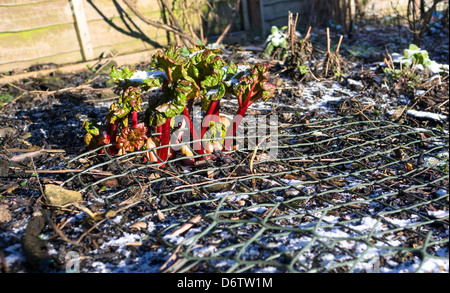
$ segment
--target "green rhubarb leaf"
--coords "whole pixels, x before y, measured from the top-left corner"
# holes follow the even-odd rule
[[[228,65],[226,72],[226,77],[228,77],[232,75],[236,74],[236,73],[238,69],[237,65],[233,62],[231,61]]]
[[[222,98],[225,94],[226,92],[226,88],[224,83],[220,82],[218,85],[211,88],[207,91],[205,95],[205,99],[210,100],[218,100]]]
[[[142,100],[141,95],[141,89],[137,87],[128,87],[124,92],[119,98],[118,102],[120,108],[124,108],[127,109],[128,113],[127,114],[133,109],[136,111],[141,111]],[[120,117],[121,118],[124,116]]]
[[[100,132],[99,128],[101,127],[97,124],[99,123],[93,122],[95,123],[88,121],[90,120],[86,120],[83,122],[83,126],[88,134],[92,134],[90,135],[95,136],[99,135]]]
[[[410,44],[409,46],[409,50],[419,50],[420,49],[417,45],[413,44]]]
[[[146,112],[146,118],[149,125],[154,126],[159,126],[165,123],[167,118],[171,118],[181,114],[186,106],[186,92],[190,92],[190,83],[187,81],[183,81],[174,86],[173,84],[167,86],[165,93],[161,96],[156,96],[149,100],[149,106]]]
[[[271,34],[273,35],[277,33],[278,33],[278,27],[274,26],[272,26],[271,29]]]
[[[181,54],[181,47],[177,46],[170,45],[168,48],[163,51],[159,51],[154,54],[152,63],[153,67],[158,69],[164,71],[167,77],[169,82],[175,82],[182,77],[182,73],[183,65],[186,59]]]
[[[114,65],[114,68],[113,66],[109,75],[113,80],[115,82],[120,82],[126,79],[129,79],[134,73],[135,72],[127,67],[125,67],[121,70],[117,69]]]
[[[147,78],[143,81],[146,86],[150,89],[150,88],[159,87],[161,86],[164,80],[161,78]]]

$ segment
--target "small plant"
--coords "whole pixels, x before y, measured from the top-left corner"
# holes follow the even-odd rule
[[[311,59],[313,50],[313,47],[309,39],[311,28],[310,26],[304,38],[300,39],[301,34],[296,31],[296,26],[298,18],[298,12],[295,17],[289,11],[288,18],[288,26],[285,26],[279,29],[275,26],[272,27],[271,32],[266,41],[266,46],[262,57],[268,58],[271,57],[278,60],[284,61],[284,65],[288,74],[297,79],[303,78],[309,71],[308,63]]]
[[[386,77],[387,77],[395,83],[394,89],[398,92],[404,92],[408,93],[412,92],[415,86],[421,81],[421,77],[417,73],[414,67],[405,66],[401,66],[401,68],[397,69],[392,61],[385,58],[385,64],[388,66],[384,68],[384,73]]]
[[[86,132],[85,141],[88,147],[92,149],[103,145],[112,144],[106,151],[111,155],[119,155],[139,150],[148,150],[147,157],[150,161],[163,163],[170,157],[176,155],[175,149],[179,149],[182,156],[190,157],[194,154],[185,143],[192,143],[192,150],[199,154],[210,154],[216,146],[229,151],[232,147],[232,140],[249,106],[259,99],[267,100],[274,94],[275,86],[269,83],[267,78],[268,66],[257,64],[228,64],[219,56],[220,50],[207,49],[203,46],[196,46],[189,49],[189,53],[185,58],[180,47],[171,46],[154,54],[150,71],[133,71],[126,67],[120,70],[113,68],[110,75],[123,91],[117,103],[112,104],[104,122],[104,131],[98,122],[85,121],[84,126]],[[220,101],[226,94],[237,97],[239,105],[231,125],[227,128],[223,119],[220,115]],[[192,108],[195,101],[199,101],[202,109],[201,128],[195,130],[191,116]],[[141,92],[158,87],[160,91],[150,96],[144,115],[139,115],[142,103]],[[181,143],[180,148],[170,147],[171,137],[177,132],[175,143]],[[173,125],[176,116],[182,116],[180,128]],[[185,163],[192,164],[192,159],[186,159]],[[186,126],[190,132],[188,136],[184,130]]]
[[[299,38],[296,31],[296,26],[298,15],[297,13],[294,21],[294,19],[291,12],[289,12],[288,31],[289,32],[288,37],[290,45],[290,53],[286,59],[285,64],[287,71],[297,79],[300,79],[306,76],[309,71],[309,66],[308,64],[311,60],[313,51],[313,47],[311,41],[309,40],[311,28],[310,26],[304,38],[300,39]]]
[[[418,70],[423,70],[428,69],[431,73],[435,74],[443,72],[449,72],[449,66],[447,65],[438,64],[437,62],[430,59],[427,51],[420,48],[414,44],[410,44],[408,49],[404,49],[404,57],[399,60],[400,63],[409,67],[417,67]]]
[[[394,60],[390,54],[383,60],[386,65],[384,69],[384,75],[396,83],[395,89],[399,91],[412,92],[413,89],[431,74],[438,74],[444,72],[448,73],[448,65],[442,65],[430,60],[427,50],[423,50],[411,43],[408,48],[403,51],[403,56]],[[395,63],[399,63],[399,67],[395,67]]]
[[[344,61],[339,53],[340,46],[343,38],[341,34],[335,53],[331,51],[331,41],[329,32],[329,28],[327,26],[327,50],[322,67],[323,77],[327,78],[328,77],[332,77],[337,79],[341,79],[344,75],[343,73],[347,70],[346,67],[346,62]]]
[[[0,107],[2,107],[6,104],[14,100],[14,96],[8,93],[5,93],[0,95]]]
[[[288,37],[286,33],[287,26],[283,26],[280,30],[277,26],[272,26],[271,30],[271,34],[267,38],[265,44],[265,48],[263,53],[263,57],[266,58],[272,57],[279,60],[284,60],[287,56],[289,52],[287,46],[288,44],[287,39]]]

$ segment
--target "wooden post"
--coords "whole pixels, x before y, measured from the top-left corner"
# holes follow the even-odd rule
[[[262,31],[262,37],[265,38],[266,36],[266,26],[265,22],[264,7],[264,0],[259,0],[260,8],[261,23]]]
[[[243,21],[244,29],[246,32],[250,32],[251,28],[249,18],[248,9],[248,5],[247,0],[242,0],[242,9]]]
[[[75,21],[75,25],[79,42],[81,49],[82,56],[84,61],[86,61],[94,59],[94,54],[92,45],[90,40],[90,36],[86,19],[83,7],[83,0],[69,0],[69,1]]]

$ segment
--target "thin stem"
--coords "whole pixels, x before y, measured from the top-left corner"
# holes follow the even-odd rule
[[[228,128],[226,133],[226,137],[224,145],[225,145],[225,150],[231,150],[232,148],[232,144],[238,128],[240,125],[242,121],[247,109],[249,105],[248,106],[240,107],[237,112],[231,124]]]
[[[240,92],[238,96],[238,102],[240,107],[242,107],[242,92]]]
[[[171,118],[167,118],[166,122],[162,125],[162,133],[161,146],[165,146],[170,144],[170,124]],[[160,151],[159,156],[163,163],[164,162],[166,161],[168,157],[169,147],[163,147],[165,148],[161,148]]]

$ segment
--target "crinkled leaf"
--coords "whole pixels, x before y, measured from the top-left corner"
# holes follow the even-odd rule
[[[118,103],[118,107],[116,107],[122,109],[126,108],[128,112],[127,114],[133,109],[140,112],[141,108],[142,101],[141,94],[141,89],[138,87],[128,87],[124,92],[119,98]],[[123,119],[123,116],[119,117]]]
[[[168,86],[164,95],[159,96],[154,98],[149,101],[149,106],[146,113],[148,124],[154,126],[158,126],[164,124],[167,118],[174,117],[182,113],[186,105],[186,92],[189,92],[190,87],[190,83],[186,81],[182,81],[174,88],[172,84],[172,86]]]
[[[218,100],[222,98],[224,96],[226,92],[226,88],[224,83],[220,82],[218,85],[211,88],[206,92],[205,97],[206,99],[211,100]]]
[[[133,74],[135,72],[127,67],[125,67],[121,70],[117,69],[114,65],[114,68],[113,66],[109,75],[113,80],[115,82],[120,82],[126,79],[129,79]]]
[[[150,89],[150,88],[159,87],[162,85],[162,78],[147,78],[143,81],[146,86]]]
[[[129,108],[120,108],[116,109],[113,113],[113,115],[117,117],[118,118],[123,118],[128,115],[131,111],[131,109]]]
[[[146,136],[147,129],[143,123],[139,123],[135,127],[129,128],[131,127],[124,127],[121,132],[117,140],[118,144],[116,146],[117,149],[121,150],[123,155],[124,153],[139,150],[143,147],[147,139],[147,134]]]
[[[226,69],[226,77],[232,76],[232,75],[236,74],[237,70],[238,70],[238,66],[233,62],[231,61],[228,65]]]
[[[268,67],[265,65],[256,64],[252,66],[247,74],[241,76],[238,81],[232,88],[232,93],[237,96],[241,96],[244,103],[252,103],[261,98],[265,101],[273,95],[275,91],[275,86],[267,81],[268,80],[267,75]]]
[[[276,86],[269,82],[265,82],[262,87],[262,91],[261,98],[265,101],[266,101],[273,96],[276,89]]]
[[[186,74],[185,78],[190,81],[196,82],[199,87],[210,87],[216,85],[222,78],[225,73],[222,68],[227,63],[216,54],[220,53],[220,49],[214,50],[210,50],[203,47],[197,46],[192,49],[191,57],[186,64]]]
[[[170,83],[171,82],[175,82],[182,77],[182,71],[183,65],[186,59],[182,56],[180,51],[181,47],[177,46],[170,45],[166,50],[156,52],[153,57],[153,66],[158,69],[164,71]]]

